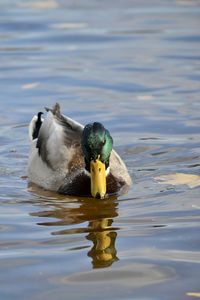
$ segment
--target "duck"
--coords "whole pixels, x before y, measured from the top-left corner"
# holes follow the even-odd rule
[[[42,111],[34,115],[29,125],[29,129],[30,148],[28,160],[28,180],[46,190],[52,191],[71,196],[89,197],[94,198],[101,199],[127,191],[132,183],[132,181],[124,162],[113,148],[113,139],[107,129],[99,122],[90,123],[84,126],[72,119],[62,114],[58,102],[51,108],[45,107],[46,113],[45,119]]]

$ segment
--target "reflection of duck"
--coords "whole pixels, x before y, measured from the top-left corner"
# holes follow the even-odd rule
[[[115,242],[117,235],[116,231],[111,230],[111,225],[113,221],[112,219],[103,219],[98,221],[94,221],[90,223],[90,227],[94,229],[94,231],[90,233],[87,237],[87,239],[92,241],[94,244],[92,249],[88,252],[88,256],[92,257],[92,263],[94,268],[99,268],[111,266],[113,262],[118,260],[117,256],[117,252],[115,246]]]
[[[119,192],[122,188],[125,189],[131,184],[131,180],[125,165],[121,159],[112,148],[113,141],[108,130],[105,129],[102,124],[95,122],[84,127],[80,124],[71,119],[64,116],[60,113],[60,107],[58,103],[51,109],[47,109],[48,113],[44,121],[43,121],[39,112],[38,116],[34,116],[29,126],[29,134],[31,141],[31,147],[28,166],[28,176],[30,181],[48,190],[55,191],[69,195],[86,196],[92,195],[97,198],[104,198],[106,194],[111,194]]]
[[[115,242],[117,235],[116,228],[112,227],[113,218],[117,216],[117,207],[118,203],[113,199],[99,201],[94,199],[92,202],[90,198],[82,198],[76,199],[70,198],[65,200],[57,198],[54,200],[48,200],[48,198],[40,199],[40,204],[49,207],[45,203],[48,201],[50,208],[44,211],[41,211],[30,214],[39,217],[45,217],[50,219],[50,221],[39,223],[39,225],[48,226],[67,226],[68,228],[52,232],[53,236],[66,235],[80,233],[89,233],[86,237],[87,239],[92,241],[93,245],[91,249],[88,253],[88,256],[92,258],[92,264],[94,268],[107,267],[117,260],[117,252],[115,246]],[[88,221],[88,226],[84,227],[72,226],[85,222]],[[52,217],[57,220],[52,221]]]

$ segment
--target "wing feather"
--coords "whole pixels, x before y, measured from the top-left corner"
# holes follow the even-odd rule
[[[119,182],[123,182],[127,185],[130,186],[132,183],[132,181],[125,164],[115,150],[113,149],[111,153],[110,160],[110,170],[112,174]]]
[[[45,109],[48,111],[47,116],[44,121],[40,129],[40,130],[36,146],[38,148],[38,152],[42,159],[47,165],[53,169],[61,169],[67,166],[74,155],[75,147],[80,146],[81,134],[82,134],[83,126],[69,118],[66,117],[60,113],[60,107],[57,103],[52,109]]]

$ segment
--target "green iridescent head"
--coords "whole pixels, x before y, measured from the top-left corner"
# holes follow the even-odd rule
[[[91,175],[91,193],[93,197],[102,198],[106,195],[106,170],[109,166],[109,162],[110,156],[112,149],[113,144],[113,140],[108,130],[106,130],[102,124],[95,121],[94,123],[86,125],[83,131],[81,142],[81,145],[85,160],[86,169]]]

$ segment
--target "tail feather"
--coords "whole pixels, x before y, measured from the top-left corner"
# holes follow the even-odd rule
[[[41,118],[42,112],[40,112],[36,115],[34,115],[29,125],[29,138],[31,141],[37,138],[38,138],[39,133],[41,125],[42,125],[43,119]]]

